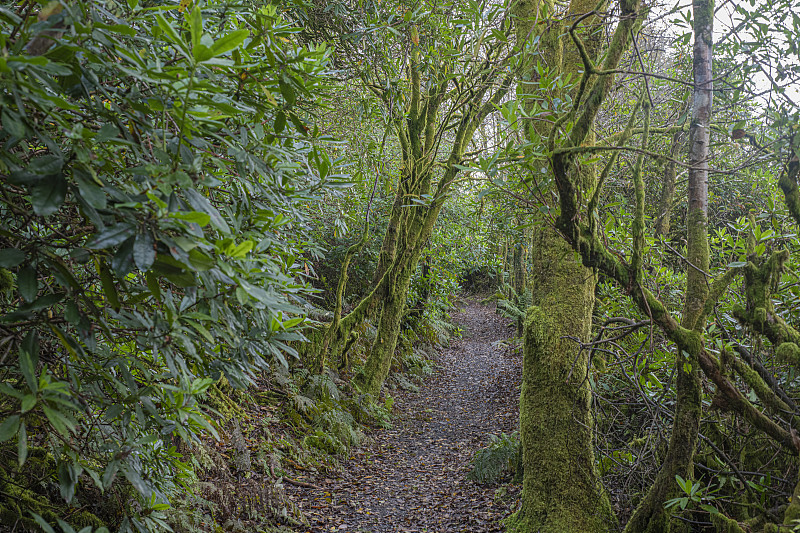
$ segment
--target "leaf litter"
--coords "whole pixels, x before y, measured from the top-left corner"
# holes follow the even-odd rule
[[[487,444],[490,434],[509,433],[518,428],[518,404],[522,357],[504,342],[511,334],[505,319],[471,298],[453,318],[464,334],[437,353],[435,371],[416,392],[396,392],[392,428],[372,431],[371,443],[351,452],[339,471],[308,480],[319,488],[287,487],[288,497],[305,513],[309,525],[295,527],[296,532],[401,533],[502,532],[500,521],[516,508],[520,488],[516,486],[480,485],[466,478],[475,453]]]

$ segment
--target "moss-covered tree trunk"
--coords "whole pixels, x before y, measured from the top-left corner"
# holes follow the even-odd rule
[[[403,170],[398,186],[378,270],[385,270],[376,293],[381,307],[377,336],[372,346],[362,374],[355,379],[363,391],[377,397],[390,368],[400,330],[410,283],[425,244],[432,234],[435,222],[463,162],[464,154],[476,130],[495,109],[510,88],[511,77],[499,69],[489,74],[481,67],[481,83],[465,89],[450,76],[432,69],[428,71],[421,66],[419,40],[416,28],[412,26],[410,36],[411,50],[408,74],[410,85],[410,97],[404,114],[395,118],[395,127],[403,158]],[[441,122],[438,112],[446,99],[451,99],[451,105],[467,104],[456,121],[446,124]],[[442,134],[453,129],[452,143],[445,163],[436,162]],[[394,100],[380,89],[370,85],[385,101],[387,108],[392,109]],[[431,76],[423,85],[422,71]]]
[[[512,271],[512,285],[516,298],[515,304],[520,308],[524,305],[528,305],[524,301],[524,295],[526,283],[526,270],[524,262],[525,253],[524,242],[521,238],[514,245]],[[518,319],[517,324],[517,336],[523,336],[524,319]]]
[[[601,485],[595,463],[592,432],[591,393],[587,377],[589,350],[582,350],[572,338],[589,339],[596,275],[576,261],[572,249],[555,230],[546,227],[535,237],[537,254],[533,255],[532,284],[534,291],[534,304],[528,311],[525,325],[523,374],[520,404],[520,425],[523,450],[524,478],[521,508],[512,521],[511,531],[549,533],[610,531],[614,522],[613,512]]]
[[[524,470],[523,490],[520,511],[509,520],[510,531],[551,533],[570,532],[598,533],[612,530],[615,519],[609,501],[600,483],[595,463],[592,432],[591,391],[587,374],[589,370],[589,350],[583,350],[575,340],[585,341],[590,337],[596,277],[592,270],[583,266],[571,247],[555,229],[545,223],[535,231],[531,246],[532,266],[530,284],[533,301],[525,322],[523,372],[520,405],[520,422]],[[560,66],[561,73],[577,73],[581,66],[577,53],[563,52],[560,35],[567,26],[557,27],[542,35],[543,55],[550,65]],[[538,30],[532,22],[554,12],[551,2],[523,1],[517,5],[517,38],[519,43],[532,39]],[[596,8],[596,1],[572,0],[568,18],[576,18]],[[536,89],[534,72],[532,67],[522,74],[521,93],[529,99]],[[583,35],[589,44],[589,53],[598,54],[599,44],[587,30]],[[528,137],[546,137],[549,131],[536,130],[530,122]],[[582,180],[594,181],[594,170],[588,165],[582,172]],[[591,28],[598,20],[590,16],[583,25]],[[531,107],[530,99],[524,105]]]
[[[372,346],[370,356],[367,360],[364,370],[364,379],[361,385],[364,392],[374,396],[378,395],[391,367],[394,351],[397,344],[401,323],[406,305],[406,299],[413,270],[410,265],[404,266],[395,278],[395,282],[388,286],[387,293],[382,300],[383,306],[378,326],[376,339]]]
[[[654,234],[657,236],[667,236],[670,230],[671,215],[674,199],[676,184],[676,160],[680,153],[680,148],[684,144],[686,135],[684,131],[678,131],[673,134],[670,146],[669,159],[665,164],[662,181],[662,185],[656,215],[656,220],[654,226]]]

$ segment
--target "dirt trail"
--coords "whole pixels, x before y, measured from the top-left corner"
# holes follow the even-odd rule
[[[496,487],[483,487],[466,479],[470,461],[478,449],[485,445],[490,434],[513,431],[517,425],[521,357],[496,344],[514,333],[492,309],[469,299],[463,309],[452,318],[463,329],[463,338],[455,340],[438,355],[435,373],[420,387],[419,393],[398,393],[395,397],[395,411],[392,429],[373,432],[374,444],[357,451],[344,463],[341,478],[324,480],[321,491],[300,489],[291,496],[312,521],[311,528],[302,528],[297,531],[340,531],[356,533],[434,532],[439,533],[468,531],[474,533],[501,531],[498,521],[510,512],[508,504],[495,498]]]

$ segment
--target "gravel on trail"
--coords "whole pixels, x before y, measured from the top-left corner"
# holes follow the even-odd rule
[[[434,372],[420,387],[419,392],[392,392],[395,400],[392,427],[371,432],[372,443],[354,451],[343,463],[339,474],[313,480],[320,490],[294,487],[288,491],[291,498],[309,519],[309,526],[297,527],[295,531],[365,533],[398,533],[501,532],[500,520],[513,511],[519,486],[481,486],[466,478],[472,458],[479,449],[486,445],[491,434],[510,433],[517,429],[521,357],[502,342],[514,334],[507,320],[495,314],[494,309],[468,298],[461,310],[453,315],[453,320],[462,330],[462,337],[454,339],[436,355]]]

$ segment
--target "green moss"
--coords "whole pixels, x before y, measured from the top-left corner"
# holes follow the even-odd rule
[[[795,526],[800,523],[800,479],[794,489],[791,500],[785,511],[783,525]]]
[[[776,350],[776,357],[779,362],[787,364],[791,364],[796,366],[800,366],[800,347],[796,344],[792,342],[785,342],[780,344]]]
[[[796,156],[790,160],[788,165],[782,173],[779,179],[779,185],[784,194],[786,204],[790,214],[798,225],[800,225],[800,191],[798,190],[797,181],[798,173],[800,173],[800,162]],[[796,143],[796,132],[792,139],[792,143]]]
[[[207,405],[219,412],[224,420],[230,420],[241,417],[244,413],[243,408],[230,397],[238,392],[230,386],[226,378],[221,377],[219,381],[208,389],[205,396],[205,401]]]
[[[589,337],[596,279],[592,271],[583,267],[576,259],[572,250],[554,230],[544,230],[537,235],[531,278],[534,304],[527,312],[523,340],[523,373],[520,403],[520,429],[523,448],[523,491],[520,511],[506,522],[510,531],[553,533],[559,532],[592,533],[608,531],[614,529],[615,519],[608,500],[600,484],[595,462],[592,439],[591,391],[586,376],[588,369],[588,350],[581,351],[573,338],[585,339]]]
[[[731,519],[721,514],[712,514],[710,516],[712,524],[715,526],[717,533],[745,533],[745,531],[736,520]]]
[[[407,295],[413,271],[408,264],[401,268],[395,282],[387,287],[387,293],[383,300],[383,307],[378,326],[377,336],[371,348],[370,354],[366,362],[362,377],[355,382],[364,392],[377,398],[390,369],[396,346]],[[410,262],[416,265],[416,261]]]
[[[709,262],[708,223],[706,213],[701,209],[693,209],[687,216],[687,260],[697,268],[687,268],[687,277],[686,300],[682,326],[688,329],[702,329],[704,324],[698,324],[698,319],[703,316],[705,304],[709,293],[709,287],[705,273],[708,269]]]
[[[763,379],[755,369],[745,363],[739,358],[732,356],[730,360],[731,365],[742,378],[752,389],[761,401],[771,410],[776,413],[791,412],[791,409],[779,398],[768,384]]]
[[[20,478],[11,483],[8,471],[0,467],[0,524],[9,525],[16,525],[21,530],[40,531],[40,528],[31,517],[31,512],[38,514],[49,523],[55,524],[57,519],[63,519],[78,530],[90,525],[93,529],[107,525],[99,517],[88,511],[76,511],[63,502],[59,504],[50,500],[47,496],[41,495],[19,485]],[[41,448],[32,448],[26,467],[25,475],[14,477],[37,478],[39,473],[43,473],[42,478],[55,473],[55,460]]]
[[[14,285],[14,277],[11,272],[4,268],[0,268],[0,293],[4,292],[8,290],[13,289]]]

